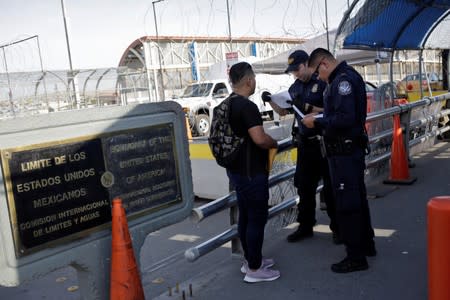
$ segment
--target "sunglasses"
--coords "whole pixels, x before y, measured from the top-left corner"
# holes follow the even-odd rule
[[[320,65],[321,65],[323,61],[323,57],[319,62],[316,68],[315,69],[314,73],[317,74],[318,74]]]

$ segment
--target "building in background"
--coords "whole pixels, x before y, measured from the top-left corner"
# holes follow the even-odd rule
[[[193,82],[216,78],[217,74],[210,74],[210,66],[227,61],[227,54],[233,54],[241,58],[253,57],[257,59],[264,59],[286,51],[304,42],[306,40],[294,38],[260,38],[246,37],[236,38],[230,41],[228,37],[208,37],[144,36],[131,43],[122,56],[119,63],[119,69],[124,68],[129,72],[140,73],[146,71],[145,76],[141,76],[140,94],[137,99],[147,98],[144,91],[150,90],[150,101],[159,101],[177,94],[187,85]],[[135,87],[122,85],[122,94],[129,92],[135,93]],[[225,71],[222,77],[226,79],[227,75]],[[162,88],[165,94],[161,93]]]

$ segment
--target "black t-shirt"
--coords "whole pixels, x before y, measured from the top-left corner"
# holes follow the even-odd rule
[[[247,130],[255,126],[262,126],[263,122],[258,108],[255,103],[246,98],[236,94],[232,94],[231,107],[231,116],[230,121],[232,129],[238,136],[245,137],[246,141],[240,150],[239,156],[231,165],[228,169],[234,173],[253,176],[257,174],[267,174],[268,150],[261,148],[254,143]]]

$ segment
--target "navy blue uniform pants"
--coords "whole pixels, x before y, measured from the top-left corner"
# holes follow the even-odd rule
[[[364,180],[365,158],[364,150],[357,148],[349,155],[337,155],[328,157],[333,190],[335,194],[337,221],[341,237],[346,247],[347,257],[356,259],[364,257],[366,250],[373,246],[373,242],[374,232],[371,223],[370,212],[366,192],[366,188]]]
[[[268,216],[268,202],[269,198],[268,175],[262,174],[251,177],[227,172],[229,178],[236,191],[239,211],[238,227],[238,231],[244,254],[250,269],[258,269],[262,261],[262,249],[264,238],[264,231]]]
[[[316,191],[321,178],[324,186],[322,190],[327,207],[327,213],[330,218],[330,230],[338,232],[335,214],[335,206],[331,181],[327,159],[322,156],[320,147],[320,143],[318,139],[308,140],[304,138],[300,140],[297,150],[297,158],[296,171],[294,179],[294,184],[297,188],[300,199],[298,206],[298,215],[297,220],[303,228],[312,228],[316,222],[315,214],[316,208]]]

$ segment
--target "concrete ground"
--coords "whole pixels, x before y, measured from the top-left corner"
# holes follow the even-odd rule
[[[213,265],[188,281],[181,284],[178,294],[174,291],[170,297],[168,291],[154,299],[183,299],[183,290],[186,299],[190,299],[190,285],[194,299],[237,300],[253,299],[314,300],[328,299],[341,300],[357,299],[372,300],[407,299],[412,300],[427,299],[428,291],[427,252],[427,204],[430,199],[436,196],[446,195],[450,197],[450,182],[448,177],[450,166],[450,143],[439,143],[414,158],[415,168],[410,170],[411,176],[417,177],[417,181],[411,185],[387,186],[378,181],[367,187],[370,193],[383,196],[369,200],[372,217],[372,223],[376,233],[376,245],[379,255],[369,259],[370,270],[345,274],[338,274],[331,272],[330,265],[341,260],[345,255],[344,247],[332,244],[331,235],[327,230],[327,219],[325,214],[320,214],[313,238],[297,243],[287,243],[286,236],[294,229],[285,229],[266,237],[263,254],[276,260],[275,268],[280,270],[281,276],[277,281],[251,284],[243,282],[243,276],[240,272],[241,261],[231,257],[219,264]]]

